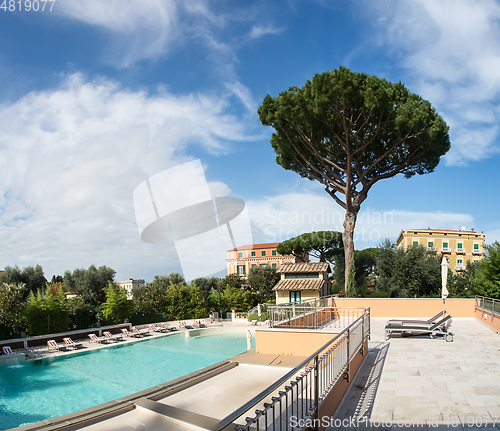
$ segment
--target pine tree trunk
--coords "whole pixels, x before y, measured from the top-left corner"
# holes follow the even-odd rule
[[[344,231],[342,236],[343,240],[345,255],[345,289],[347,289],[348,276],[350,264],[353,257],[354,247],[353,238],[355,223],[356,223],[357,213],[353,212],[346,212],[343,227],[344,225]]]

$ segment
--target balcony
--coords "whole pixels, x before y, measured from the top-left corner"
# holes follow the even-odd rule
[[[464,254],[466,253],[466,249],[464,248],[456,248],[456,253],[464,253]]]
[[[456,265],[455,267],[455,271],[463,271],[467,268],[462,264],[460,265]]]
[[[441,247],[441,252],[444,253],[451,253],[452,249],[451,251],[451,248],[447,247],[443,247],[442,249]]]
[[[436,247],[427,247],[426,250],[429,251],[436,251],[437,250]]]
[[[483,252],[481,250],[477,249],[473,249],[472,252],[474,254],[483,254]]]

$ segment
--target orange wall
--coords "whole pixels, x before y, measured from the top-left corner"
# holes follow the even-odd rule
[[[370,313],[371,317],[431,317],[443,310],[443,300],[439,298],[335,298],[335,306],[340,307],[370,307]],[[454,317],[475,317],[475,299],[447,299],[445,302],[446,311]]]
[[[486,324],[495,330],[499,332],[500,332],[500,317],[496,315],[492,315],[492,313],[484,312],[484,314],[482,310],[477,309],[475,313],[475,317],[482,322]]]
[[[328,417],[332,417],[342,400],[360,367],[367,355],[362,356],[362,350],[360,349],[357,355],[352,360],[350,364],[350,379],[349,383],[345,378],[340,378],[324,401],[319,410],[319,418]],[[364,351],[368,352],[368,343],[366,340]],[[323,431],[326,428],[320,423],[319,430]]]
[[[296,356],[302,356],[306,357],[310,355],[320,348],[333,338],[337,334],[333,333],[302,331],[299,330],[295,331],[290,329],[284,330],[263,329],[263,330],[256,329],[255,333],[256,353]]]

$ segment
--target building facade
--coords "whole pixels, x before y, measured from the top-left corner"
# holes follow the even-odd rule
[[[284,264],[278,268],[277,272],[281,275],[281,279],[272,290],[276,292],[276,305],[281,304],[304,301],[330,295],[331,285],[328,279],[328,273],[331,272],[329,264],[325,262],[314,262],[312,263],[306,263]]]
[[[407,248],[413,246],[423,245],[427,250],[438,252],[436,253],[446,256],[452,271],[456,273],[465,270],[467,262],[472,261],[479,261],[484,257],[485,237],[484,231],[480,233],[473,230],[468,231],[464,230],[424,229],[403,229],[397,240],[397,246]]]
[[[294,256],[286,256],[278,254],[275,248],[281,243],[266,243],[264,244],[257,244],[247,245],[233,249],[227,251],[227,256],[226,260],[227,266],[227,275],[236,274],[245,279],[252,268],[258,266],[264,266],[268,265],[274,268],[278,268],[285,263],[295,263],[296,259]],[[301,260],[308,262],[310,257],[306,254]]]
[[[129,278],[128,280],[115,282],[115,285],[126,290],[127,294],[127,299],[131,300],[132,298],[133,300],[133,288],[136,287],[140,286],[145,284],[145,280],[141,279],[133,280],[135,279]]]

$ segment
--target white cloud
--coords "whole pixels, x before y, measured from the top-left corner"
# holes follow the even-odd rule
[[[178,25],[178,7],[175,0],[143,0],[139,2],[134,0],[87,0],[83,1],[77,0],[65,0],[55,12],[70,18],[105,30],[115,36],[113,47],[108,54],[115,58],[123,66],[127,66],[138,60],[158,56],[166,52],[171,42],[179,37],[182,31]]]
[[[88,83],[81,74],[67,76],[59,88],[28,94],[13,104],[0,106],[0,241],[2,245],[0,257],[3,266],[18,264],[24,266],[43,261],[47,276],[94,263],[113,267],[124,277],[142,277],[146,275],[133,273],[134,268],[161,268],[162,273],[175,269],[178,262],[174,248],[141,243],[136,225],[132,197],[135,187],[153,174],[189,160],[189,145],[202,146],[206,151],[219,154],[228,151],[232,142],[248,139],[243,122],[227,112],[229,106],[225,99],[201,94],[173,95],[164,91],[153,95],[125,90],[112,81],[102,79]],[[211,187],[221,196],[230,191],[222,182],[212,182]]]
[[[290,193],[265,198],[259,201],[247,202],[251,219],[253,224],[255,242],[279,242],[307,232],[329,230],[342,232],[345,211],[337,205],[330,197],[306,193]],[[387,209],[364,208],[358,215],[355,231],[355,242],[356,248],[360,249],[376,245],[386,238],[396,240],[402,229],[420,228],[455,229],[465,224],[468,228],[473,227],[473,218],[470,214],[454,213],[433,213]]]
[[[411,90],[430,100],[451,126],[450,133],[452,148],[445,159],[448,164],[459,164],[471,160],[479,160],[499,151],[497,125],[500,119],[497,107],[497,101],[500,94],[500,5],[494,0],[422,0],[418,1],[402,0],[390,0],[383,2],[362,2],[372,15],[380,36],[380,43],[400,55],[400,64],[408,69],[412,82],[406,82]]]
[[[253,26],[250,33],[250,38],[254,39],[259,38],[265,35],[272,34],[278,34],[283,32],[283,29],[268,25],[269,26],[266,26],[258,24]]]

